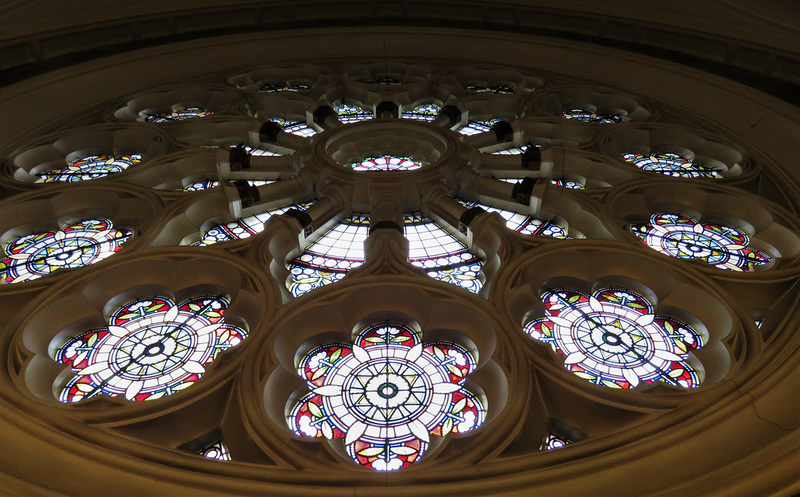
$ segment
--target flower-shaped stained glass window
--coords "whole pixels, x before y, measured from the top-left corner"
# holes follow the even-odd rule
[[[420,105],[408,111],[404,111],[401,115],[402,118],[432,122],[438,115],[441,109],[438,105],[430,103],[432,104],[426,104]]]
[[[131,401],[153,400],[179,392],[197,382],[219,353],[238,344],[248,336],[244,328],[224,323],[224,313],[230,302],[225,298],[213,296],[195,297],[177,304],[168,298],[155,296],[126,302],[110,316],[107,328],[94,329],[75,336],[59,347],[54,357],[57,362],[68,364],[76,375],[61,391],[60,398],[62,402],[75,402],[101,394],[124,397]]]
[[[35,174],[41,178],[35,182],[39,183],[64,182],[74,182],[90,180],[105,177],[111,174],[122,172],[131,166],[138,164],[142,161],[142,154],[129,154],[119,156],[97,155],[89,156],[73,161],[67,166],[63,168],[44,171]]]
[[[364,243],[369,235],[369,215],[354,213],[335,226],[307,248],[305,252],[289,264],[291,279],[289,286],[291,293],[296,297],[319,287],[341,280],[347,272],[362,264],[364,260]]]
[[[701,380],[700,373],[687,361],[690,350],[701,348],[705,339],[692,327],[670,317],[654,314],[653,306],[646,298],[630,290],[604,287],[590,296],[572,289],[556,289],[545,292],[542,298],[546,312],[545,316],[527,323],[524,330],[533,338],[550,344],[553,350],[565,357],[565,366],[576,375],[597,384],[613,388],[632,389],[641,383],[663,382],[670,385],[691,388],[697,387]]]
[[[345,124],[369,120],[374,118],[373,114],[364,110],[358,106],[347,104],[340,104],[334,108],[338,116],[339,121]]]
[[[622,116],[615,114],[608,114],[598,113],[578,108],[573,108],[564,111],[561,115],[561,117],[571,120],[577,120],[590,123],[609,124],[621,123],[623,120]]]
[[[150,123],[162,123],[178,121],[196,118],[201,118],[210,116],[215,113],[200,107],[185,107],[187,108],[162,113],[150,114],[143,116],[143,121]]]
[[[675,177],[690,178],[720,178],[722,177],[716,169],[702,164],[694,163],[691,159],[676,153],[664,152],[662,153],[654,153],[649,155],[634,153],[624,153],[622,156],[625,161],[632,164],[645,171],[653,172]]]
[[[664,254],[681,259],[696,259],[718,268],[734,271],[752,271],[757,266],[769,263],[772,259],[762,252],[749,248],[749,236],[738,228],[716,223],[701,223],[689,217],[668,213],[653,214],[649,223],[632,224],[630,229],[648,246]]]
[[[494,124],[500,121],[500,119],[491,119],[493,120],[475,121],[470,121],[467,125],[463,127],[458,130],[459,133],[468,136],[482,133],[490,131]]]
[[[132,229],[114,229],[113,224],[110,220],[102,218],[90,218],[63,225],[57,230],[36,231],[19,236],[7,243],[0,254],[0,282],[5,283],[14,283],[27,281],[39,278],[59,269],[75,268],[96,263],[112,255],[121,249],[121,245],[132,237],[134,233]]]
[[[258,91],[271,93],[274,92],[296,92],[309,90],[311,86],[307,84],[302,83],[288,84],[283,85],[279,85],[265,84],[259,86]]]
[[[262,213],[242,218],[232,222],[217,225],[204,231],[200,240],[191,244],[198,246],[206,246],[216,243],[247,238],[257,234],[264,230],[264,224],[268,219],[274,215],[283,213],[292,208],[299,210],[304,210],[310,206],[313,202],[306,202],[302,204],[296,204],[286,207],[278,208]]]
[[[425,269],[430,277],[435,279],[457,285],[477,294],[482,286],[480,274],[483,263],[479,257],[469,252],[466,246],[430,219],[419,212],[404,214],[404,228],[405,236],[409,242],[409,261],[414,265]]]
[[[479,93],[506,94],[511,94],[515,93],[515,89],[513,87],[506,85],[494,85],[490,86],[482,85],[466,85],[463,87],[467,90]]]
[[[567,234],[567,230],[562,226],[551,221],[547,221],[511,211],[497,208],[476,202],[469,202],[458,198],[455,200],[468,208],[478,207],[482,208],[488,212],[495,212],[501,215],[506,221],[506,225],[508,228],[526,235],[538,235],[564,239],[570,238]]]
[[[282,130],[285,132],[305,137],[309,137],[315,135],[316,131],[303,122],[295,121],[289,121],[279,118],[273,118],[270,120],[281,126]]]
[[[362,162],[352,163],[348,167],[356,171],[406,171],[419,169],[423,165],[407,157],[383,156],[381,157],[372,157],[363,159]]]
[[[548,432],[540,447],[540,450],[551,450],[561,448],[573,442],[565,437],[559,435],[552,432]]]
[[[418,333],[402,324],[382,324],[372,326],[359,333],[352,346],[338,343],[324,345],[311,350],[300,362],[298,372],[312,391],[300,399],[288,415],[288,424],[297,435],[310,437],[343,438],[348,453],[355,462],[371,469],[385,471],[403,468],[420,459],[428,446],[431,436],[445,436],[451,433],[465,433],[480,426],[485,418],[485,407],[478,397],[463,387],[464,379],[475,369],[475,360],[467,350],[454,343],[440,341],[421,343]]]
[[[222,461],[227,461],[231,460],[230,454],[225,444],[220,440],[208,446],[199,451],[198,454],[210,459],[214,459]]]

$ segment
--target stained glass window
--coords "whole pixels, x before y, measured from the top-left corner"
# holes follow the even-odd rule
[[[495,155],[520,155],[524,153],[528,149],[529,145],[524,145],[520,147],[512,147],[505,149],[496,151],[491,153]],[[537,147],[540,145],[536,145]]]
[[[388,76],[384,76],[371,80],[364,81],[364,83],[369,84],[381,85],[388,86],[392,86],[401,85],[405,83],[401,80]]]
[[[506,85],[494,85],[490,86],[480,85],[466,85],[463,87],[467,90],[480,93],[505,94],[511,94],[515,93],[515,89],[513,87]]]
[[[405,325],[388,323],[369,327],[357,335],[353,345],[334,343],[317,347],[305,355],[298,367],[298,373],[312,390],[298,402],[288,415],[288,424],[296,435],[309,437],[344,438],[345,447],[352,460],[365,467],[381,471],[401,469],[419,460],[430,442],[430,435],[443,437],[451,433],[465,433],[479,427],[485,419],[485,407],[477,397],[462,386],[466,377],[475,369],[475,360],[467,350],[454,343],[440,341],[421,343],[418,333]]]
[[[90,180],[100,178],[123,171],[129,167],[138,164],[142,161],[142,154],[129,154],[119,156],[97,155],[87,156],[69,163],[69,165],[63,168],[48,170],[43,172],[35,173],[40,179],[35,182],[39,183],[64,182],[74,182]]]
[[[132,229],[114,229],[112,221],[104,218],[89,218],[62,225],[58,230],[35,231],[17,237],[3,246],[3,252],[0,256],[0,280],[4,283],[16,283],[37,279],[59,269],[75,268],[96,263],[112,255],[121,249],[121,245],[130,239],[134,233]]]
[[[181,189],[186,192],[200,191],[205,190],[217,187],[220,185],[220,182],[215,180],[203,180],[187,185]],[[248,180],[247,183],[251,186],[263,186],[269,184],[274,183],[274,181],[268,180]]]
[[[406,171],[418,169],[423,165],[407,157],[383,156],[381,157],[372,157],[363,159],[361,162],[352,163],[347,166],[356,171]]]
[[[562,436],[556,434],[550,431],[540,446],[540,450],[551,450],[561,448],[573,442],[572,441]]]
[[[216,243],[247,238],[264,231],[264,224],[272,215],[281,214],[292,208],[299,210],[304,210],[314,202],[307,202],[302,204],[295,204],[291,206],[275,209],[262,213],[242,218],[232,222],[224,224],[219,224],[203,232],[201,240],[192,244],[196,246],[206,246]]]
[[[584,184],[578,181],[569,180],[563,179],[553,179],[549,181],[555,185],[560,186],[564,188],[581,190],[586,188]]]
[[[609,114],[597,113],[579,108],[573,108],[564,111],[561,115],[561,117],[571,120],[579,120],[584,122],[606,124],[613,124],[622,122],[623,120],[622,116],[615,114]]]
[[[231,460],[231,458],[228,450],[224,443],[220,440],[202,449],[202,450],[197,453],[209,459],[214,459],[222,461],[227,461]]]
[[[54,357],[57,362],[69,364],[75,375],[61,391],[59,399],[64,403],[75,402],[102,394],[114,397],[122,396],[131,401],[153,400],[176,393],[189,387],[198,381],[219,353],[236,345],[248,336],[243,328],[224,323],[224,314],[230,302],[225,298],[216,296],[202,296],[191,298],[177,304],[167,297],[154,296],[129,301],[116,310],[108,320],[108,327],[84,332],[70,339],[57,350]]]
[[[441,109],[441,107],[435,104],[424,104],[416,107],[411,110],[403,112],[401,116],[403,118],[432,122],[438,115]]]
[[[267,84],[259,85],[258,90],[262,92],[296,92],[309,90],[311,87],[310,85],[302,83],[298,83],[294,84],[277,85]]]
[[[346,104],[340,104],[334,108],[338,116],[339,121],[345,124],[369,120],[374,118],[373,114],[364,110],[358,106]]]
[[[479,293],[482,283],[479,277],[483,263],[480,258],[468,251],[467,247],[433,221],[420,212],[404,214],[404,226],[405,236],[409,242],[409,261],[414,265],[425,269],[430,277],[438,280],[457,285],[474,293]]]
[[[200,107],[185,107],[187,108],[162,113],[143,115],[143,122],[154,123],[162,123],[178,121],[189,119],[207,117],[212,115],[215,113]]]
[[[467,208],[480,207],[489,212],[495,212],[501,215],[506,221],[506,225],[508,228],[526,235],[537,235],[563,239],[570,239],[565,228],[558,224],[551,221],[547,221],[515,212],[497,208],[475,202],[469,202],[457,198],[456,200]]]
[[[271,121],[276,122],[285,132],[305,137],[309,137],[315,135],[316,131],[303,122],[295,121],[289,121],[278,118],[272,118]]]
[[[565,367],[576,375],[593,383],[613,388],[630,389],[640,384],[658,381],[685,388],[696,388],[702,379],[688,360],[690,350],[699,349],[704,343],[704,338],[692,327],[670,317],[655,314],[651,301],[630,290],[615,288],[602,288],[590,296],[576,290],[562,288],[545,292],[541,298],[546,310],[545,316],[525,324],[525,331],[533,338],[550,344],[554,351],[565,357]]]
[[[693,163],[691,159],[676,153],[662,152],[649,155],[633,153],[626,153],[622,154],[624,160],[645,171],[653,172],[675,177],[692,178],[722,178],[717,170],[711,167],[705,165]]]
[[[701,223],[691,218],[676,214],[660,213],[652,215],[649,223],[631,224],[631,231],[650,247],[664,254],[681,259],[696,259],[718,268],[734,271],[753,271],[756,266],[769,263],[772,259],[764,253],[747,247],[749,240],[749,236],[737,228],[717,223]]]
[[[289,264],[291,279],[289,286],[291,293],[296,297],[319,287],[341,280],[347,272],[362,264],[364,260],[364,243],[369,235],[369,215],[365,214],[354,213],[335,226],[307,248],[305,252]]]
[[[494,119],[490,120],[476,121],[471,121],[465,126],[459,129],[458,132],[466,136],[478,134],[490,131],[494,124],[500,121],[500,119]]]

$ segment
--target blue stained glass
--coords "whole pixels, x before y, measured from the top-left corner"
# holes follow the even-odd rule
[[[411,110],[403,112],[401,116],[402,118],[418,120],[430,122],[436,118],[441,109],[441,107],[435,104],[424,104],[418,106]]]
[[[632,164],[644,171],[653,172],[675,177],[690,178],[712,178],[716,179],[722,177],[716,169],[702,164],[693,163],[691,159],[676,153],[663,152],[665,153],[654,153],[649,155],[634,153],[626,153],[622,154],[623,159],[627,162]]]
[[[271,120],[281,126],[281,127],[285,132],[305,137],[309,137],[315,135],[316,131],[303,122],[295,121],[289,121],[279,118],[272,118]]]
[[[340,104],[334,108],[338,116],[339,121],[345,124],[369,120],[374,118],[373,114],[364,110],[358,106],[346,104]]]

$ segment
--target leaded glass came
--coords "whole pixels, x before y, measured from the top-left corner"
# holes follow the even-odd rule
[[[311,392],[300,399],[288,415],[288,423],[295,435],[308,437],[343,438],[346,450],[354,462],[370,469],[384,471],[401,469],[419,460],[430,443],[431,435],[443,437],[453,433],[462,434],[480,427],[485,418],[485,407],[478,397],[463,387],[466,378],[475,368],[475,359],[466,349],[454,343],[439,341],[422,343],[417,332],[401,324],[387,323],[368,327],[355,338],[353,345],[335,343],[323,345],[308,352],[299,363],[298,373],[306,382]]]
[[[525,324],[525,332],[535,339],[549,344],[555,352],[565,357],[564,364],[569,371],[590,382],[612,388],[631,389],[642,383],[662,382],[676,387],[695,388],[701,383],[701,373],[687,361],[690,351],[704,346],[704,338],[693,327],[670,317],[655,314],[653,307],[648,299],[630,290],[615,288],[606,288],[595,291],[591,296],[576,290],[563,288],[546,291],[541,298],[546,310],[545,316]]]
[[[720,178],[722,177],[716,169],[705,165],[695,163],[690,159],[682,155],[674,153],[664,152],[662,153],[654,153],[649,155],[634,153],[626,153],[622,154],[623,159],[627,162],[632,164],[644,171],[653,172],[675,177],[690,178]]]
[[[737,228],[717,223],[701,223],[691,218],[676,214],[660,213],[652,215],[649,223],[632,224],[630,228],[647,246],[669,256],[687,260],[696,259],[718,268],[733,271],[752,271],[758,266],[767,264],[772,260],[768,255],[748,247],[750,239],[747,234]]]
[[[104,218],[89,218],[63,225],[57,230],[34,231],[17,237],[6,243],[0,256],[0,282],[5,283],[15,283],[33,280],[60,269],[76,268],[96,263],[112,255],[122,249],[121,245],[132,238],[134,232],[130,229],[114,229],[112,221]]]
[[[122,396],[131,401],[153,400],[180,392],[197,382],[219,353],[236,345],[248,336],[243,328],[225,323],[224,314],[230,302],[226,298],[215,296],[194,297],[176,304],[170,298],[155,296],[129,301],[116,310],[108,320],[108,327],[90,330],[73,337],[57,349],[54,359],[60,363],[68,364],[75,375],[60,392],[59,400],[68,404],[103,394],[114,397]]]
[[[122,172],[131,166],[138,164],[142,161],[142,154],[129,154],[120,156],[98,155],[87,156],[71,162],[65,168],[54,169],[36,173],[39,178],[36,182],[40,183],[63,182],[74,182],[90,180],[105,177],[111,174]]]

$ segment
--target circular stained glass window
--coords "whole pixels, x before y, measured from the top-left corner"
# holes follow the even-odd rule
[[[378,157],[365,158],[360,162],[351,163],[348,167],[356,171],[407,171],[419,169],[422,165],[407,157],[384,156]]]

